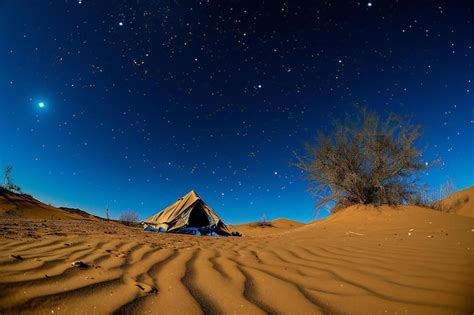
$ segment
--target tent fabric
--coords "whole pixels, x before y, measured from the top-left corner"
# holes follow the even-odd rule
[[[166,232],[178,232],[179,229],[191,227],[209,227],[217,230],[226,236],[232,234],[228,228],[219,217],[199,196],[195,191],[191,191],[171,205],[154,215],[144,220],[143,223],[145,228],[150,227],[154,229],[159,229]]]

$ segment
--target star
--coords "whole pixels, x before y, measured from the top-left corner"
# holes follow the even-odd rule
[[[367,5],[368,7],[372,7],[372,2],[368,2]]]
[[[39,102],[38,105],[39,108],[44,108],[45,107],[45,103],[43,102]]]

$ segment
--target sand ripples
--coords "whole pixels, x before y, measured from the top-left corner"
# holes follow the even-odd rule
[[[155,243],[127,241],[122,238],[86,237],[60,237],[31,241],[2,240],[0,250],[0,308],[2,313],[90,313],[249,314],[282,313],[289,314],[327,314],[405,312],[459,314],[472,312],[473,274],[471,253],[464,253],[454,246],[445,246],[441,249],[425,246],[421,251],[419,245],[388,243],[380,244],[380,239],[350,239],[310,241],[297,233],[285,236],[234,238],[202,238],[197,241],[193,237],[176,236],[180,243],[192,245],[173,248],[173,236],[164,238],[157,234]],[[70,264],[75,261],[82,261],[91,267],[79,270]]]

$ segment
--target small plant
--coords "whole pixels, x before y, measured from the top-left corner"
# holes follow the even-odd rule
[[[124,223],[129,224],[137,223],[138,221],[139,216],[136,212],[130,211],[126,211],[120,214],[119,221],[120,221]]]
[[[436,205],[436,203],[438,199],[435,193],[431,193],[425,190],[420,190],[415,196],[412,201],[411,204],[418,206],[435,209],[438,210],[442,210],[440,205]]]
[[[444,183],[440,185],[439,194],[439,199],[443,199],[448,197],[453,194],[456,190],[456,186],[454,182],[455,181],[449,180]]]
[[[452,180],[448,180],[439,186],[439,189],[435,189],[430,191],[424,190],[418,192],[415,198],[412,203],[415,205],[433,209],[438,211],[449,212],[463,204],[461,200],[455,200],[451,203],[447,202],[444,200],[454,194],[456,190],[456,185]]]
[[[273,226],[272,223],[267,221],[267,218],[265,213],[261,216],[260,220],[255,223],[255,226],[258,227],[271,227]]]

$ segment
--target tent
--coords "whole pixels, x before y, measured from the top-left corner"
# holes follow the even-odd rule
[[[184,196],[180,198],[174,203],[156,214],[144,220],[143,223],[145,230],[152,231],[161,232],[180,233],[198,235],[211,235],[228,236],[232,233],[215,212],[201,199],[197,193],[193,190]]]

